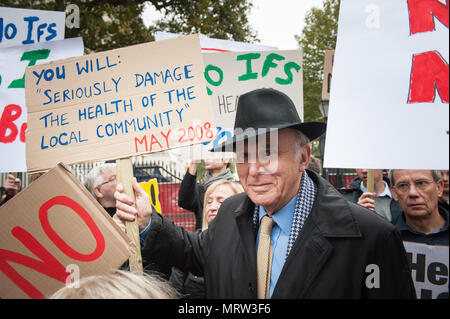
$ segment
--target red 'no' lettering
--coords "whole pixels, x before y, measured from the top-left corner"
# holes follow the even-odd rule
[[[47,235],[61,251],[71,258],[81,261],[93,261],[99,258],[103,254],[105,247],[105,241],[102,234],[90,216],[84,208],[72,199],[64,196],[57,196],[44,203],[39,210],[39,218],[44,231]],[[64,266],[45,248],[29,233],[21,227],[18,226],[12,229],[11,233],[15,237],[36,256],[39,260],[22,254],[4,249],[0,249],[0,270],[23,291],[31,298],[46,298],[43,294],[12,267],[7,262],[11,262],[19,264],[35,270],[59,281],[65,283],[67,278],[70,274],[66,271]],[[48,210],[55,205],[62,205],[70,208],[81,217],[88,227],[96,240],[96,248],[92,254],[82,254],[69,247],[53,229],[48,220]]]
[[[448,28],[449,26],[449,11],[448,0],[446,5],[437,0],[408,0],[408,5],[410,20],[410,27],[412,36],[417,33],[435,31],[435,26],[434,19],[435,17]]]
[[[408,103],[430,103],[434,102],[437,89],[443,103],[449,103],[449,64],[442,58],[438,52],[432,52],[434,51],[420,54],[414,55],[411,76],[410,91]]]

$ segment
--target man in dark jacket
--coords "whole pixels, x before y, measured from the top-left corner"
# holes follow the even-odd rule
[[[205,232],[195,234],[178,227],[157,214],[152,215],[151,226],[143,256],[150,262],[173,265],[205,277],[206,294],[208,298],[416,298],[405,251],[398,232],[390,223],[365,208],[347,201],[327,182],[315,173],[306,170],[311,156],[309,141],[319,137],[325,130],[324,123],[302,123],[291,100],[283,93],[269,89],[261,89],[242,95],[239,100],[235,125],[235,137],[214,151],[226,151],[235,150],[237,154],[237,171],[246,193],[231,197],[223,203],[216,218]],[[135,214],[125,207],[118,212],[124,220],[133,220]],[[117,193],[118,201],[127,201],[126,195]],[[265,227],[268,222],[273,226]]]
[[[441,275],[448,271],[449,265],[449,211],[438,203],[443,191],[444,185],[440,171],[436,170],[390,170],[390,177],[393,185],[392,189],[394,197],[399,201],[403,210],[395,225],[401,234],[413,271],[418,299],[449,299],[449,287],[447,277]]]

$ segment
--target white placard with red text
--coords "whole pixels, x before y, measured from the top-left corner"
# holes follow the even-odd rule
[[[27,125],[27,109],[25,103],[25,82],[24,84],[25,68],[29,65],[36,65],[70,57],[82,56],[84,48],[82,38],[74,38],[65,40],[47,42],[31,45],[11,47],[0,49],[0,155],[0,172],[22,172],[27,170],[25,156],[25,132]]]
[[[448,1],[436,0],[406,0],[402,1],[364,0],[352,1],[344,0],[341,2],[337,45],[333,73],[325,152],[325,167],[385,169],[449,169],[449,12]]]

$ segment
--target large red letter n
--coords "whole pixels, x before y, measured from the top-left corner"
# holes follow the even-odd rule
[[[408,6],[410,19],[410,23],[411,35],[418,33],[434,31],[435,29],[434,19],[435,17],[449,29],[449,10],[448,1],[445,5],[438,0],[408,0]]]
[[[435,99],[436,89],[437,89],[443,103],[449,103],[449,65],[439,53],[435,51],[431,51],[425,53],[414,55],[410,83],[410,91],[408,103],[432,103]]]

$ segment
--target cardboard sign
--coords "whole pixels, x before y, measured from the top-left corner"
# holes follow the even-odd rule
[[[41,298],[48,297],[67,283],[72,285],[79,278],[103,273],[121,266],[135,250],[134,246],[101,206],[69,171],[63,165],[58,165],[0,208],[0,216],[2,220],[0,227],[0,298]]]
[[[215,125],[209,98],[205,90],[204,67],[198,36],[194,35],[176,39],[137,45],[72,59],[68,59],[45,65],[26,68],[26,97],[28,109],[27,154],[27,167],[30,172],[50,169],[59,161],[69,164],[125,158],[210,141],[215,137],[214,129]]]
[[[302,54],[301,50],[289,50],[285,51],[234,52],[220,53],[210,53],[204,54],[205,68],[205,76],[207,84],[207,91],[210,96],[217,127],[217,137],[212,142],[193,146],[187,158],[198,160],[201,159],[223,157],[233,157],[233,153],[227,154],[207,152],[233,136],[238,100],[240,95],[256,89],[265,88],[273,88],[283,92],[289,96],[294,103],[301,118],[303,119],[303,83]]]
[[[34,44],[56,40],[60,40],[64,39],[65,25],[65,12],[50,11],[44,10],[36,10],[4,7],[0,7],[0,48],[23,45]]]
[[[261,45],[242,42],[210,38],[204,35],[200,35],[200,40],[203,53],[204,52],[228,52],[251,51],[256,51],[277,50],[276,47],[265,46]],[[155,35],[155,41],[159,41],[163,40],[170,39],[182,36],[183,35],[173,33],[158,31]]]
[[[37,44],[17,46],[0,49],[0,152],[2,155],[0,158],[0,172],[21,172],[26,171],[25,150],[25,133],[27,126],[27,108],[25,102],[25,70],[27,66],[36,65],[70,57],[79,56],[83,55],[84,46],[82,38],[74,38],[65,40],[57,41],[45,42]]]
[[[322,100],[329,100],[330,98],[331,86],[333,69],[335,50],[328,50],[326,51],[325,51],[324,72],[324,77],[322,89]]]
[[[435,246],[410,242],[404,242],[404,244],[412,271],[412,275],[415,286],[418,299],[449,299],[449,246]]]
[[[325,151],[325,167],[348,168],[391,169],[449,169],[449,12],[448,1],[432,0],[387,1],[381,0],[362,0],[360,1],[342,1],[340,9],[339,26],[331,92]]]

